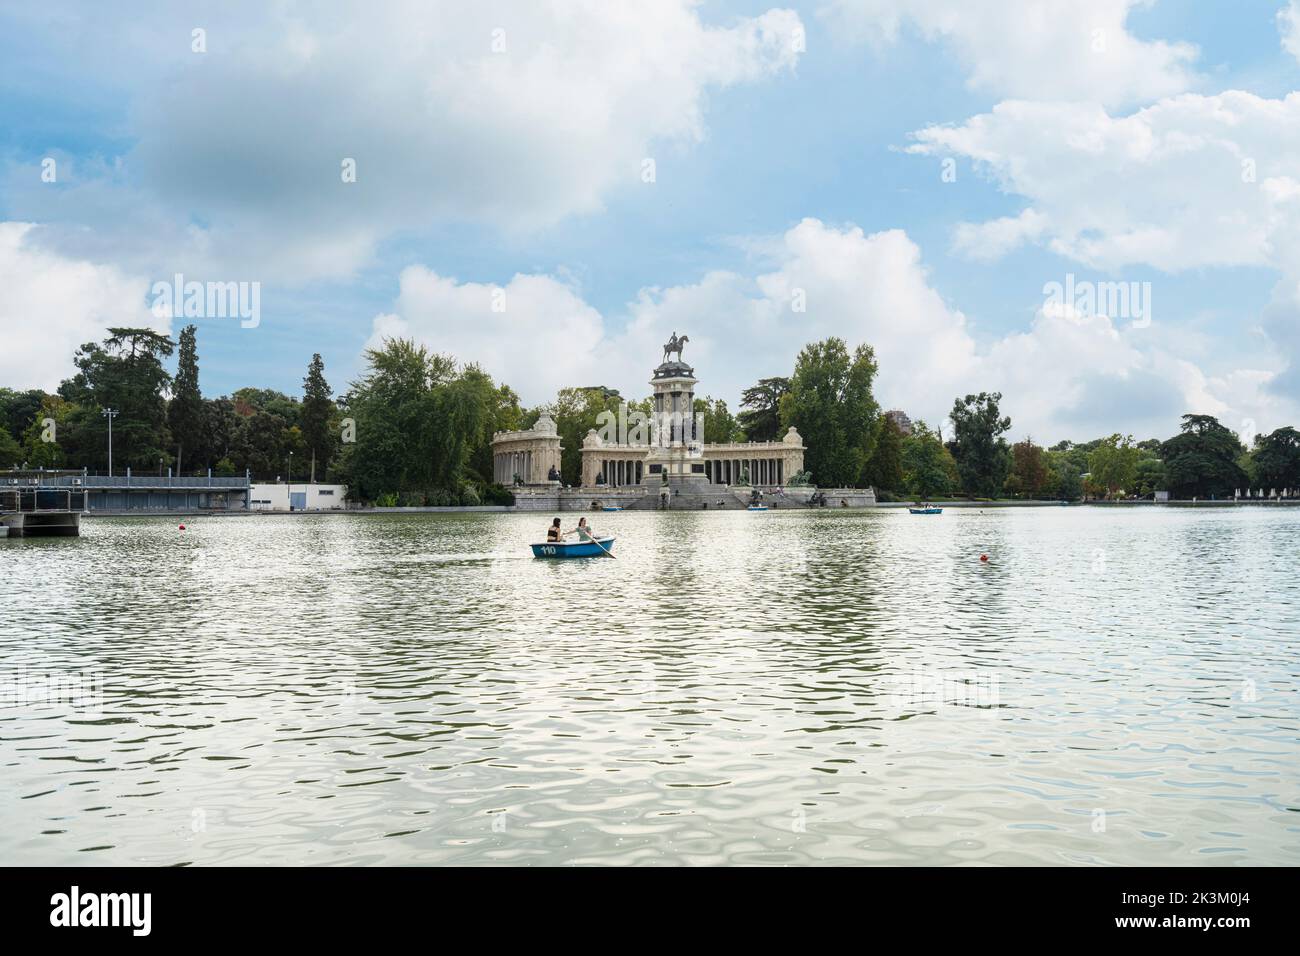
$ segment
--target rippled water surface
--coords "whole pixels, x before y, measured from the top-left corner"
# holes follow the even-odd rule
[[[1300,510],[1072,508],[950,511],[928,518],[903,511],[597,514],[600,530],[617,534],[616,558],[547,563],[528,554],[548,516],[476,514],[192,518],[89,519],[79,539],[0,540],[0,862],[27,864],[836,863],[935,864],[1300,864]]]

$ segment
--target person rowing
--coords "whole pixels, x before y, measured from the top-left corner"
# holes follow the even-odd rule
[[[587,523],[587,519],[583,516],[579,521],[577,526],[570,531],[565,533],[565,537],[569,534],[577,533],[580,541],[591,541],[595,540],[594,533]]]

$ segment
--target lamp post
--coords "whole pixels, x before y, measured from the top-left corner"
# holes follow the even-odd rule
[[[286,490],[288,498],[288,508],[291,513],[293,509],[291,486],[291,471],[293,452],[289,450],[288,457],[286,475]]]
[[[108,420],[108,475],[112,477],[112,420],[119,414],[118,410],[110,408],[105,408],[100,412]]]

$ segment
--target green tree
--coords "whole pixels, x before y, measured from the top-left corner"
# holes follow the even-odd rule
[[[107,465],[107,423],[100,410],[110,407],[119,412],[113,423],[113,451],[115,471],[127,465],[138,470],[154,471],[160,458],[169,458],[167,449],[171,444],[164,393],[170,389],[171,378],[162,361],[172,355],[175,345],[169,338],[150,329],[112,327],[102,345],[90,342],[80,347],[73,359],[78,372],[60,385],[59,394],[79,407],[70,418],[64,450],[69,460],[100,469]]]
[[[248,416],[255,412],[265,412],[279,417],[287,427],[300,424],[301,405],[297,398],[272,389],[245,387],[236,391],[231,397],[236,413],[241,416]]]
[[[290,435],[290,428],[285,425],[282,418],[272,413],[256,411],[251,414],[241,418],[234,440],[234,458],[239,465],[251,472],[254,479],[265,481],[287,477],[289,451],[294,450]]]
[[[299,417],[301,429],[310,461],[310,477],[314,482],[318,473],[324,479],[335,453],[337,433],[334,428],[335,404],[332,398],[333,392],[325,378],[323,361],[319,353],[314,353],[304,380],[304,396]]]
[[[742,393],[741,410],[737,417],[737,423],[744,433],[746,439],[752,441],[777,441],[782,434],[781,400],[790,391],[791,379],[782,377],[763,378]]]
[[[363,376],[351,385],[347,402],[349,414],[356,421],[356,442],[348,447],[340,467],[353,494],[370,501],[388,494],[399,495],[430,487],[431,455],[426,458],[427,430],[431,413],[430,395],[435,381],[449,374],[450,359],[430,354],[426,348],[406,339],[386,339],[380,348],[365,351],[368,368]]]
[[[1013,495],[1032,497],[1039,495],[1048,485],[1051,479],[1044,450],[1029,438],[1013,445],[1011,449],[1012,461],[1011,469],[1006,482],[1006,490]]]
[[[1054,478],[1053,489],[1054,494],[1062,500],[1071,501],[1080,499],[1084,492],[1084,484],[1082,476],[1082,468],[1070,457],[1066,455],[1061,455],[1054,460],[1051,465]]]
[[[486,488],[494,481],[493,455],[491,447],[491,435],[498,431],[512,431],[521,429],[524,415],[517,393],[507,385],[503,384],[494,389],[488,400],[490,405],[489,420],[482,439],[477,445],[472,455],[469,467],[478,483]],[[486,501],[490,504],[497,501]]]
[[[1176,497],[1226,497],[1247,484],[1247,477],[1236,461],[1244,450],[1236,435],[1212,416],[1187,414],[1183,418],[1180,434],[1164,442],[1161,448],[1169,490]]]
[[[620,404],[624,401],[616,390],[597,387],[562,388],[549,409],[562,443],[561,479],[566,485],[581,485],[581,450],[583,441],[590,429],[601,429],[597,418],[604,412],[618,414]],[[648,413],[648,406],[637,406],[629,404],[628,415],[634,408]],[[533,423],[541,409],[532,412]]]
[[[75,406],[56,395],[47,395],[22,437],[22,442],[25,452],[24,457],[30,468],[62,468],[66,466],[67,460],[59,437],[65,433],[76,410]],[[47,427],[46,421],[53,421],[53,428]]]
[[[1011,418],[1000,416],[999,405],[1002,396],[999,392],[981,393],[956,400],[950,417],[954,427],[954,439],[949,448],[957,464],[964,490],[970,495],[991,498],[1001,493],[1011,468],[1011,453],[1007,441],[1002,436],[1011,426]]]
[[[204,401],[204,421],[205,441],[210,457],[217,460],[229,460],[234,465],[232,457],[242,420],[240,415],[236,413],[235,404],[229,397]]]
[[[44,402],[48,396],[40,389],[21,391],[8,388],[0,388],[0,428],[7,430],[13,438],[23,435],[41,410]]]
[[[337,466],[337,477],[349,484],[352,494],[365,500],[391,500],[414,504],[436,503],[459,504],[478,495],[465,489],[471,475],[469,465],[480,445],[489,439],[500,395],[489,377],[473,364],[462,370],[451,356],[438,355],[406,339],[386,339],[381,348],[366,351],[367,369],[360,379],[352,383],[344,402],[348,415],[356,420],[356,443],[346,446]]]
[[[694,399],[694,410],[697,415],[703,414],[703,442],[710,444],[725,444],[744,440],[744,433],[735,417],[730,412],[725,400],[707,397]]]
[[[1257,485],[1270,489],[1300,489],[1300,433],[1295,428],[1288,426],[1277,429],[1268,435],[1256,438],[1253,461]]]
[[[203,462],[205,438],[207,434],[204,404],[199,385],[199,371],[196,344],[196,325],[185,326],[180,335],[178,366],[172,389],[172,397],[167,410],[168,422],[173,440],[176,444],[176,472],[181,474],[188,454],[195,468]]]
[[[843,339],[832,337],[805,347],[798,357],[788,393],[781,400],[781,419],[784,426],[795,425],[807,446],[804,463],[820,486],[848,486],[860,483],[866,465],[874,449],[879,408],[872,394],[872,387],[877,368],[873,351],[868,345],[859,345],[851,355]]]
[[[897,419],[888,415],[882,415],[878,420],[876,438],[873,451],[864,471],[864,483],[880,492],[893,493],[902,492],[906,487],[902,457],[905,435]],[[912,427],[909,419],[908,426]]]
[[[1134,484],[1134,489],[1139,496],[1146,497],[1152,496],[1156,491],[1165,490],[1165,472],[1163,462],[1157,457],[1147,455],[1138,459],[1135,471]]]
[[[1123,490],[1132,492],[1136,479],[1140,450],[1134,445],[1132,437],[1113,434],[1102,441],[1089,455],[1088,464],[1091,480],[1094,485],[1103,490],[1108,498]]]
[[[938,435],[921,420],[915,420],[912,433],[904,438],[902,444],[902,465],[905,483],[909,492],[919,501],[950,493],[955,483],[957,466],[950,453],[939,439]]]
[[[21,466],[27,457],[22,446],[10,434],[7,428],[0,426],[0,469],[5,469]]]

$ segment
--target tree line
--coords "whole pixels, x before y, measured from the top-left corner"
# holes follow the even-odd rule
[[[1013,423],[1000,411],[1001,393],[983,392],[956,398],[949,414],[950,432],[909,417],[903,410],[881,411],[871,392],[878,368],[871,346],[861,344],[851,351],[842,339],[832,337],[803,348],[789,377],[764,378],[745,391],[734,424],[742,440],[775,441],[793,424],[806,444],[805,465],[815,483],[824,487],[874,487],[882,501],[905,497],[919,499],[956,495],[991,499],[1000,497],[1075,500],[1082,498],[1150,497],[1157,491],[1168,491],[1173,498],[1224,498],[1250,488],[1300,493],[1300,432],[1288,426],[1255,437],[1250,447],[1212,415],[1184,414],[1178,435],[1135,441],[1131,435],[1114,434],[1083,443],[1062,441],[1045,448],[1028,438],[1013,444],[1005,438]]]
[[[479,368],[403,339],[391,339],[366,352],[364,372],[336,397],[318,353],[307,364],[300,396],[252,386],[212,399],[201,392],[197,329],[190,324],[174,340],[149,329],[111,328],[102,342],[85,344],[74,354],[75,373],[51,393],[0,388],[0,463],[31,468],[82,468],[101,473],[108,469],[108,421],[102,410],[112,408],[114,472],[239,475],[267,482],[287,478],[347,483],[353,498],[381,504],[475,504],[513,501],[510,490],[492,482],[492,433],[531,427],[545,410],[554,419],[563,445],[561,480],[569,486],[581,483],[581,441],[606,411],[617,414],[620,404],[650,414],[650,398],[627,400],[615,389],[599,385],[562,388],[553,402],[524,409],[517,394]],[[948,432],[897,410],[882,411],[872,392],[878,369],[873,349],[834,337],[805,346],[788,377],[765,377],[743,392],[737,414],[722,399],[696,398],[707,443],[778,441],[792,425],[805,440],[805,472],[821,487],[874,487],[882,500],[949,496],[1075,499],[1082,497],[1146,496],[1165,489],[1175,498],[1226,497],[1246,488],[1300,489],[1300,433],[1288,426],[1255,438],[1250,448],[1211,415],[1185,415],[1177,436],[1139,441],[1119,433],[1080,444],[1064,441],[1045,448],[1030,439],[1009,443],[1010,418],[1000,412],[1001,393],[983,392],[954,399]]]

